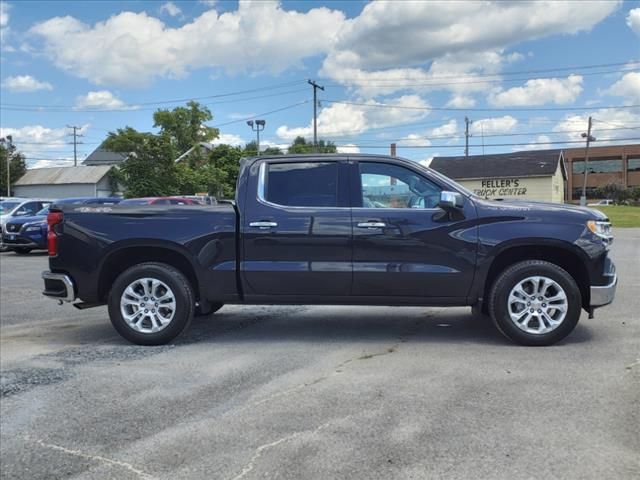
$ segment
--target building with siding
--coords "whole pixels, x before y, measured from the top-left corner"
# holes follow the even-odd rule
[[[492,199],[501,198],[542,201],[560,203],[564,202],[567,178],[567,174],[562,150],[539,150],[483,155],[447,157],[435,157],[430,164],[431,168],[453,179],[478,195]]]
[[[28,170],[14,185],[12,191],[15,196],[29,198],[52,198],[57,199],[71,197],[107,197],[112,195],[111,186],[108,173],[114,167],[108,166],[80,166],[78,167],[67,167],[41,168]]]

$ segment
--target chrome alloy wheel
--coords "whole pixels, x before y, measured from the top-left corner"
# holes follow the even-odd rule
[[[522,330],[530,334],[546,334],[556,329],[564,321],[568,308],[568,301],[566,293],[556,281],[544,276],[532,276],[526,278],[515,285],[508,296],[508,312],[513,323]]]
[[[152,278],[140,278],[128,285],[123,292],[121,296],[120,306],[122,317],[133,330],[142,333],[153,333],[161,331],[169,325],[175,315],[176,307],[176,299],[172,290],[162,281]]]

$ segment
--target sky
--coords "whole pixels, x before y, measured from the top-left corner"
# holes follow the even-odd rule
[[[78,160],[84,159],[113,130],[127,126],[143,131],[154,131],[152,115],[157,108],[174,108],[193,98],[208,107],[215,117],[208,125],[220,128],[219,142],[242,145],[255,138],[246,120],[263,118],[267,124],[261,136],[261,146],[286,146],[298,135],[312,139],[313,93],[309,78],[325,88],[318,91],[318,137],[335,142],[343,152],[389,153],[389,143],[396,142],[400,156],[427,163],[433,157],[465,154],[465,117],[469,118],[469,154],[579,146],[590,115],[597,144],[640,143],[640,1],[455,2],[397,1],[171,1],[9,1],[0,3],[0,138],[10,134],[31,168],[74,164],[69,125],[79,127]]]

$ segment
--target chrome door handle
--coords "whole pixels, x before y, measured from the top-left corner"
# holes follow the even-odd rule
[[[278,226],[279,225],[275,222],[267,221],[259,221],[255,222],[250,222],[248,226],[261,229],[268,229],[273,228]]]
[[[363,223],[358,223],[357,226],[359,228],[385,228],[386,224],[383,222],[361,222]]]

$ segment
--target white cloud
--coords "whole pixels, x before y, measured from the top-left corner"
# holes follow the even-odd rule
[[[160,14],[165,13],[171,16],[171,17],[175,17],[179,15],[181,15],[182,11],[177,5],[170,1],[168,1],[161,5],[160,10]]]
[[[70,146],[69,143],[69,130],[65,128],[51,128],[40,125],[27,125],[19,128],[0,128],[0,138],[11,134],[14,143],[19,151],[27,157],[27,164],[31,167],[40,166],[58,166],[57,162],[66,162],[74,157],[69,157]],[[85,134],[89,128],[89,124],[84,124],[79,131],[80,134]],[[38,159],[35,164],[33,159]],[[58,158],[49,158],[54,156]]]
[[[626,20],[628,27],[638,35],[640,35],[640,8],[634,8],[629,11]]]
[[[61,69],[97,84],[144,85],[157,77],[179,78],[184,76],[192,69],[206,67],[223,69],[229,73],[270,71],[276,73],[300,64],[301,60],[325,52],[332,46],[344,20],[344,13],[326,8],[313,8],[304,13],[284,9],[279,3],[241,1],[237,10],[220,14],[215,10],[207,10],[192,21],[177,28],[168,27],[162,21],[143,12],[122,12],[91,26],[71,16],[51,18],[32,27],[29,32],[43,41],[42,51]]]
[[[131,110],[137,108],[133,106],[127,106],[127,104],[115,96],[114,94],[107,90],[101,90],[99,91],[90,91],[85,95],[76,97],[76,104],[75,108],[80,110],[85,109],[112,110]]]
[[[560,121],[556,125],[553,129],[556,132],[561,133],[565,140],[584,142],[581,133],[587,131],[588,120],[589,116],[593,117],[592,133],[596,138],[595,146],[629,142],[620,140],[620,139],[637,136],[628,127],[640,127],[640,113],[636,113],[630,109],[600,109],[595,111],[567,115]]]
[[[425,92],[437,90],[447,90],[459,95],[485,91],[488,85],[487,80],[492,82],[501,80],[498,73],[507,64],[523,58],[519,53],[505,54],[501,51],[486,51],[477,53],[459,52],[452,54],[446,54],[434,60],[429,68],[413,67],[367,70],[342,64],[330,55],[324,62],[320,73],[327,76],[344,85],[353,88],[361,95],[368,97],[391,94],[403,90],[418,92]],[[491,75],[490,78],[478,74]]]
[[[440,126],[435,128],[430,131],[430,136],[452,136],[458,134],[458,128],[456,119],[452,119],[446,123]]]
[[[503,48],[509,45],[555,34],[574,33],[589,29],[616,10],[620,2],[496,2],[372,2],[366,5],[359,16],[347,21],[340,31],[338,43],[331,54],[333,61],[352,68],[393,68],[399,65],[421,64],[428,60],[453,52],[479,52]]]
[[[472,97],[460,94],[454,94],[448,102],[446,106],[450,107],[459,108],[470,108],[475,106],[476,102],[474,98]]]
[[[322,109],[318,116],[318,136],[329,140],[335,137],[360,134],[370,129],[402,124],[421,119],[430,114],[429,110],[418,110],[399,108],[375,107],[382,103],[371,100],[367,100],[365,105],[358,105],[334,103]],[[309,138],[312,134],[312,124],[310,120],[308,126],[291,128],[286,125],[281,126],[275,131],[278,137],[287,140],[291,140],[298,136]],[[428,103],[417,95],[406,95],[395,99],[389,99],[386,103],[402,107],[411,107],[428,108]]]
[[[472,134],[480,136],[481,135],[506,133],[512,131],[517,126],[518,122],[515,118],[509,115],[507,115],[500,117],[494,117],[481,119],[473,122],[470,130]]]
[[[622,78],[617,81],[608,89],[604,93],[610,95],[622,97],[629,103],[640,103],[640,72],[631,72],[625,74]],[[640,8],[638,10],[640,13]]]
[[[349,154],[353,154],[360,153],[360,149],[357,145],[353,144],[344,144],[346,145],[338,146],[337,149],[338,153]]]
[[[37,80],[37,79],[30,75],[19,75],[17,76],[11,76],[6,78],[2,83],[2,87],[10,91],[22,93],[27,92],[32,92],[42,90],[52,91],[53,87],[50,83]]]
[[[560,104],[565,104],[574,102],[583,90],[582,83],[583,77],[579,75],[570,75],[566,79],[556,78],[535,79],[529,80],[523,86],[511,88],[507,90],[498,90],[490,94],[489,99],[490,103],[497,106],[520,106],[541,105],[549,103]]]
[[[10,6],[7,2],[1,1],[0,4],[0,29],[3,29],[9,25],[9,21],[10,17],[9,12]]]
[[[199,0],[199,3],[211,8],[215,7],[217,3],[217,0]]]
[[[74,162],[73,157],[63,158],[53,160],[51,159],[41,159],[36,161],[29,164],[28,168],[32,169],[45,168],[62,167],[66,167],[73,166]]]
[[[398,148],[401,148],[403,146],[430,146],[431,142],[423,136],[421,136],[418,134],[409,134],[399,139],[398,144]]]
[[[514,151],[521,150],[539,150],[553,148],[553,144],[547,142],[551,142],[551,138],[546,135],[539,135],[536,140],[531,143],[524,146],[518,146],[513,148]]]
[[[218,138],[211,141],[211,145],[216,145],[225,144],[235,146],[243,145],[247,142],[240,137],[240,136],[235,134],[221,133]]]

